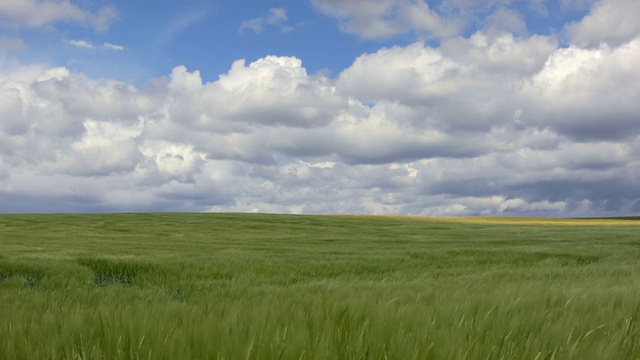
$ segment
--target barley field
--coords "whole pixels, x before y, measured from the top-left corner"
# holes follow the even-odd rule
[[[164,213],[160,214],[33,215],[0,215],[0,359],[638,359],[640,350],[640,219],[559,219],[499,218],[439,219],[403,217]]]

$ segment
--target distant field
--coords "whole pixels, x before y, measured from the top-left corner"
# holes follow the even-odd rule
[[[116,214],[108,215],[0,215],[0,359],[448,359],[640,359],[640,219],[568,219],[497,218],[433,219],[401,217],[263,215],[255,214]]]

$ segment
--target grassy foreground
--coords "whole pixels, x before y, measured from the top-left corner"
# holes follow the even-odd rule
[[[640,220],[433,219],[350,216],[301,216],[233,214],[118,214],[110,215],[0,215],[0,359],[472,359],[640,359]]]

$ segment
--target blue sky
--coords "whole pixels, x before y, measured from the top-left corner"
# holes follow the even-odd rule
[[[26,50],[14,56],[25,62],[46,62],[52,65],[64,66],[97,77],[107,77],[141,84],[153,77],[166,75],[175,65],[185,65],[188,69],[199,69],[207,81],[215,80],[219,74],[226,72],[233,61],[242,58],[252,61],[267,55],[294,56],[301,58],[309,72],[327,71],[335,76],[350,65],[356,57],[363,53],[374,52],[383,47],[407,45],[424,39],[437,46],[440,40],[424,33],[408,31],[386,36],[370,37],[341,31],[340,27],[345,19],[333,17],[308,1],[245,1],[241,2],[221,1],[122,1],[93,1],[77,2],[77,7],[95,15],[106,6],[115,12],[107,30],[97,30],[88,23],[74,21],[55,21],[43,27],[25,27],[9,26],[2,29],[6,35],[24,39]],[[429,2],[430,8],[446,17],[453,17],[467,11],[460,29],[462,35],[468,36],[484,26],[489,16],[500,10],[516,11],[525,23],[527,33],[550,35],[561,33],[563,26],[579,19],[586,14],[586,6],[561,7],[560,2],[547,2],[539,9],[527,1],[514,2],[509,6],[488,4],[449,9],[442,1]],[[124,47],[124,51],[108,51],[98,48],[106,42]],[[85,41],[95,46],[94,50],[71,45],[68,41]],[[284,16],[267,23],[272,10],[279,10]],[[260,26],[256,29],[247,26],[252,20]]]
[[[89,25],[63,21],[47,29],[3,29],[6,33],[23,37],[29,45],[27,50],[16,55],[25,62],[47,61],[53,65],[62,65],[98,77],[106,77],[141,83],[152,77],[167,75],[175,65],[184,65],[191,69],[199,69],[207,81],[215,80],[219,74],[226,72],[233,61],[242,58],[252,61],[267,55],[295,56],[304,59],[305,66],[310,72],[329,71],[336,74],[350,65],[359,54],[374,51],[385,45],[404,44],[415,39],[411,36],[398,36],[389,40],[379,39],[367,40],[341,32],[335,20],[315,10],[309,3],[290,1],[260,1],[248,2],[210,1],[115,1],[101,3],[88,8],[97,11],[103,6],[110,6],[117,10],[117,18],[113,20],[108,31],[97,32]],[[71,40],[87,41],[98,47],[106,42],[123,46],[126,50],[113,52],[97,49],[75,48],[66,42]],[[266,22],[271,9],[282,10],[287,17],[272,24]],[[255,19],[262,24],[262,29],[242,28],[242,24]]]
[[[440,216],[495,215],[576,216],[614,216],[640,213],[640,118],[640,74],[640,3],[636,0],[366,0],[247,1],[3,0],[0,4],[0,212],[167,211],[250,211],[296,213],[368,213]]]

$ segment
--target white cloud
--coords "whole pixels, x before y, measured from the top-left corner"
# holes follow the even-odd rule
[[[268,56],[252,63],[247,66],[244,60],[235,61],[228,73],[221,75],[219,80],[213,83],[202,84],[199,72],[190,73],[183,67],[174,68],[168,88],[175,99],[171,114],[173,118],[196,128],[218,132],[241,131],[251,124],[274,125],[283,125],[295,127],[310,127],[323,126],[330,122],[337,110],[344,105],[344,101],[338,97],[326,78],[319,76],[308,76],[299,59],[291,57],[282,57]]]
[[[92,43],[88,41],[82,40],[69,40],[67,43],[73,46],[82,48],[91,49],[94,47]]]
[[[67,43],[72,46],[87,49],[95,49],[96,47],[92,42],[84,40],[68,40]],[[102,46],[99,46],[100,48],[108,50],[117,51],[121,51],[125,50],[125,47],[121,45],[112,44],[112,43],[105,42]]]
[[[432,48],[417,42],[407,47],[395,47],[360,56],[351,67],[342,72],[338,80],[338,88],[350,96],[371,103],[390,101],[403,104],[406,108],[402,116],[396,114],[395,118],[417,128],[457,132],[486,130],[496,125],[511,121],[517,93],[523,78],[531,77],[543,68],[548,56],[557,48],[554,38],[535,36],[523,39],[517,39],[506,33],[493,38],[481,33],[477,33],[469,38],[457,38],[444,42],[440,48]]]
[[[238,31],[243,32],[249,29],[254,31],[257,35],[263,32],[266,26],[274,26],[280,28],[281,31],[286,32],[291,31],[292,27],[285,25],[285,24],[288,19],[287,11],[283,8],[270,8],[266,14],[260,17],[248,20],[242,21],[242,22]]]
[[[142,147],[141,152],[148,158],[152,160],[155,168],[160,175],[166,178],[174,179],[181,182],[190,182],[194,181],[194,175],[200,172],[204,163],[206,158],[206,154],[194,150],[193,146],[166,142],[154,142],[152,141]]]
[[[125,50],[125,47],[121,45],[118,45],[106,42],[106,43],[103,44],[103,48],[110,50],[118,51],[122,51]]]
[[[312,5],[326,15],[337,18],[341,23],[341,28],[346,32],[372,39],[379,38],[385,38],[404,33],[413,32],[424,38],[445,38],[457,35],[462,31],[463,25],[458,19],[446,19],[441,16],[424,1],[420,0],[380,0],[374,1],[360,0],[350,1],[328,0],[312,0]]]
[[[0,211],[208,210],[325,213],[378,213],[447,216],[476,215],[568,215],[573,216],[627,214],[637,211],[640,192],[636,184],[640,174],[640,126],[636,120],[640,87],[636,65],[640,60],[640,39],[615,46],[559,48],[554,37],[517,35],[486,29],[466,38],[454,37],[433,48],[422,43],[389,48],[361,56],[336,79],[308,74],[299,58],[268,56],[249,63],[240,59],[215,81],[205,82],[200,72],[178,65],[166,78],[141,87],[113,80],[96,80],[63,68],[36,66],[5,69],[0,72]]]
[[[65,173],[77,176],[106,176],[134,170],[141,158],[135,139],[140,133],[140,129],[117,123],[88,119],[82,122],[85,131],[81,138],[72,143],[69,149],[57,153],[53,160],[40,164],[42,168],[53,173]]]
[[[527,27],[522,14],[512,9],[501,6],[485,19],[485,23],[486,31],[489,33],[499,34],[505,32],[516,35],[527,35]]]
[[[566,30],[573,44],[585,47],[596,47],[603,43],[612,46],[617,46],[625,43],[640,35],[640,23],[638,20],[638,14],[640,14],[640,2],[636,0],[600,0],[592,6],[589,14],[579,21],[569,24]]]
[[[543,126],[548,126],[571,137],[583,139],[604,138],[622,138],[635,135],[640,126],[637,120],[637,100],[640,96],[640,75],[635,67],[640,61],[640,37],[632,41],[613,49],[606,46],[595,49],[583,49],[574,46],[556,51],[547,61],[543,70],[528,80],[523,92],[528,104],[522,115],[530,122]]]
[[[69,21],[87,24],[93,26],[96,31],[104,31],[108,29],[110,25],[117,17],[117,11],[111,7],[103,7],[95,13],[82,9],[75,5],[71,1],[33,0],[3,0],[0,4],[0,24],[16,27],[43,27],[58,22]]]

